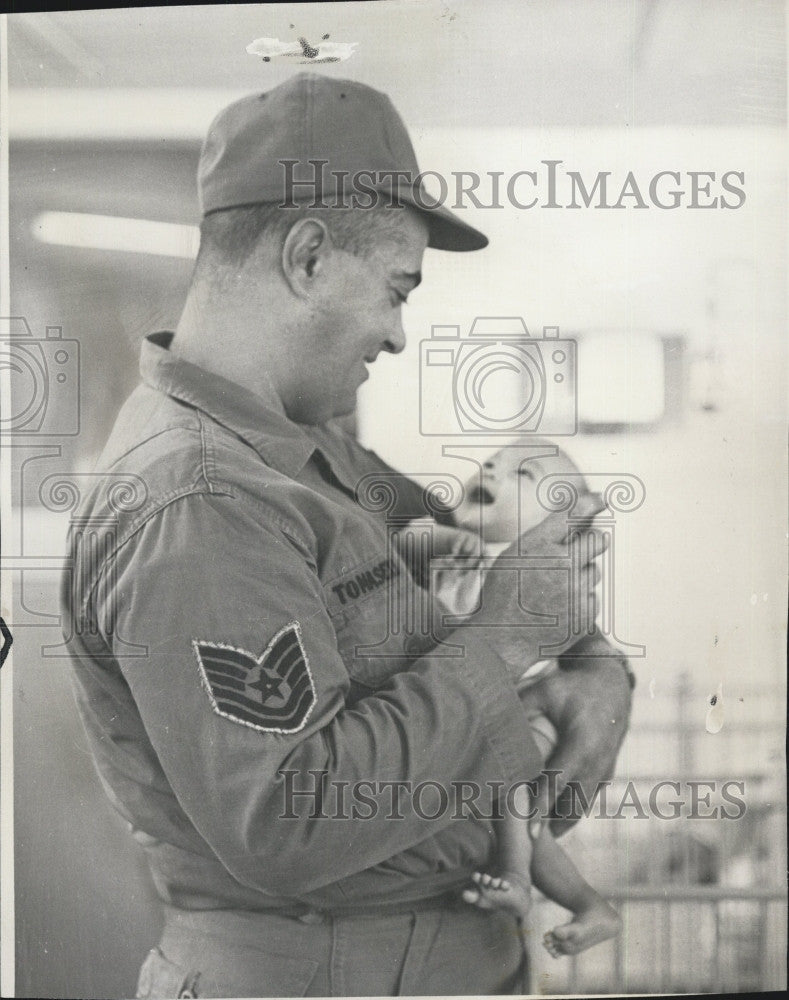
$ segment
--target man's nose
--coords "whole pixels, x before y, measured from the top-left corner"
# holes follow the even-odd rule
[[[386,338],[383,345],[383,350],[395,354],[401,353],[404,349],[406,345],[406,339],[401,320],[398,318],[396,325]]]

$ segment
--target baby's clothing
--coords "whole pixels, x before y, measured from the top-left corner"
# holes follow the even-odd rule
[[[483,553],[479,560],[465,558],[454,567],[433,570],[433,583],[434,593],[448,613],[462,617],[470,616],[480,606],[480,596],[486,569],[478,564],[484,559],[495,558],[510,545],[506,543],[484,543]],[[527,699],[524,705],[533,736],[543,760],[547,760],[556,745],[557,733],[551,721],[540,711],[530,707]],[[538,661],[527,668],[516,684],[520,694],[559,668],[555,657]]]
[[[497,557],[502,551],[508,547],[508,543],[484,543],[482,553],[478,558],[470,557],[458,558],[445,568],[436,569],[431,567],[432,585],[433,593],[451,614],[464,617],[471,615],[480,606],[480,597],[486,569],[480,565],[485,560]]]

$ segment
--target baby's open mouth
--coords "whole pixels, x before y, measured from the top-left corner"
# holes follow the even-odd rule
[[[494,503],[495,497],[485,486],[475,485],[468,490],[468,498],[471,502],[486,505]]]

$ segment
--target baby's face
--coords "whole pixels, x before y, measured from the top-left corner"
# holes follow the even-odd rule
[[[481,533],[485,542],[494,543],[512,542],[519,535],[540,523],[549,513],[537,499],[537,486],[546,475],[578,474],[578,468],[558,446],[535,437],[525,444],[517,444],[501,449],[484,462],[481,479],[476,476],[466,484],[464,499],[454,513],[457,526]],[[535,445],[554,448],[556,453],[528,457]]]

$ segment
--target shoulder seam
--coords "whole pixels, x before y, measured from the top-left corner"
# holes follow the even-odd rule
[[[208,488],[209,492],[213,493],[216,492],[210,475],[208,469],[209,460],[206,422],[201,411],[197,410],[199,422],[201,449],[201,465],[203,478]]]
[[[107,467],[107,471],[109,471],[135,451],[159,437],[178,432],[184,432],[192,434],[199,433],[199,426],[167,426],[157,431],[148,437],[136,442],[122,453],[114,457],[111,462]]]
[[[106,555],[105,560],[90,587],[85,595],[81,605],[81,613],[84,614],[87,607],[92,599],[99,582],[103,575],[103,571],[108,560],[114,559],[122,548],[143,529],[146,524],[163,511],[178,501],[193,496],[203,496],[207,495],[205,490],[190,488],[169,497],[164,501],[154,507],[138,520],[129,531],[120,538],[116,538],[114,546]],[[228,492],[225,494],[232,497],[232,493]]]

